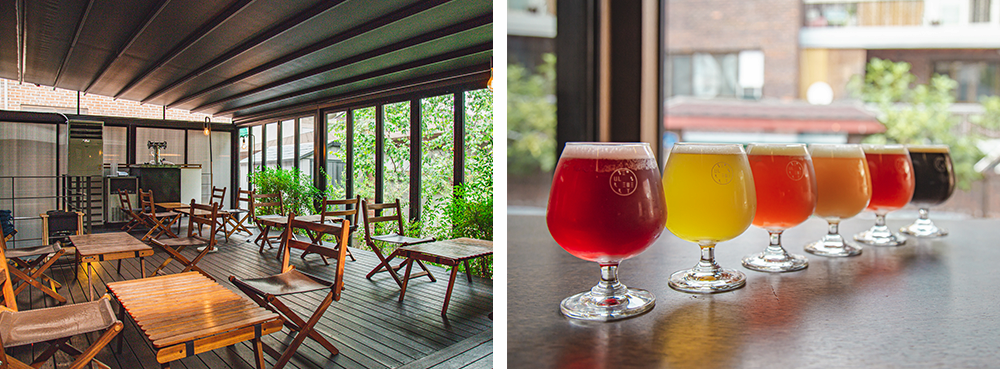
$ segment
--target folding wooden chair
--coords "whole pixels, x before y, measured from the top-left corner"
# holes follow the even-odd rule
[[[343,287],[344,263],[346,247],[351,222],[346,219],[337,219],[331,224],[298,221],[293,214],[289,214],[282,243],[282,269],[280,274],[254,279],[239,279],[234,276],[228,277],[232,283],[261,306],[282,315],[286,325],[294,336],[283,353],[279,353],[268,345],[263,345],[264,351],[278,360],[272,368],[279,369],[284,367],[307,336],[321,345],[334,355],[338,354],[339,350],[314,328],[316,324],[334,300],[339,301]],[[289,265],[290,251],[294,247],[308,250],[338,260],[334,280],[330,281],[295,270],[293,266]],[[280,296],[315,291],[329,289],[326,296],[306,322],[284,303],[277,298]],[[334,234],[339,240],[337,250],[312,243],[296,240],[293,233],[295,228],[302,229],[318,234]]]
[[[29,286],[33,286],[62,304],[68,301],[56,291],[63,285],[44,273],[68,250],[61,247],[61,243],[57,242],[47,245],[6,250],[6,235],[2,246],[6,254],[4,268],[9,263],[15,267],[9,269],[9,274],[13,275],[10,281],[15,297]]]
[[[403,224],[399,199],[396,199],[394,203],[378,203],[368,204],[366,200],[361,200],[364,223],[365,237],[366,243],[380,260],[380,264],[365,276],[370,280],[377,272],[388,272],[398,285],[402,288],[403,282],[397,271],[407,263],[405,259],[398,265],[393,267],[389,263],[396,257],[400,255],[397,249],[387,256],[383,255],[376,241],[388,244],[392,244],[398,247],[434,241],[434,237],[426,238],[416,238],[403,236]],[[420,260],[415,261],[424,271],[410,275],[409,280],[426,275],[432,282],[437,280]],[[377,235],[372,235],[378,223],[385,223],[390,229],[395,224],[397,232]],[[374,211],[390,210],[395,209],[395,214],[375,216]]]
[[[229,234],[227,230],[228,226],[228,219],[230,215],[229,210],[222,208],[225,201],[225,193],[227,189],[226,187],[220,188],[213,186],[209,203],[217,203],[219,206],[219,217],[217,221],[219,225],[218,229],[221,230],[227,243],[229,239]]]
[[[4,303],[0,307],[0,362],[3,368],[37,368],[42,366],[59,350],[75,358],[70,368],[81,368],[91,363],[103,368],[110,367],[94,359],[95,355],[123,329],[123,323],[117,319],[111,306],[107,295],[93,302],[38,309],[27,311],[19,311],[16,302],[16,294],[12,286],[12,277],[9,272],[16,269],[9,269],[4,237],[0,237],[0,277]],[[49,343],[45,351],[40,348],[33,351],[41,353],[31,362],[30,366],[6,354],[6,348],[39,343]],[[69,341],[74,335],[103,331],[100,337],[89,347],[82,351],[69,345]]]
[[[151,275],[155,275],[167,266],[174,258],[185,266],[181,273],[195,270],[214,280],[212,276],[196,265],[201,259],[216,246],[216,236],[218,213],[218,203],[213,203],[209,205],[197,204],[193,199],[190,204],[190,211],[187,237],[160,239],[153,239],[152,243],[161,247],[170,255]],[[180,254],[187,246],[206,246],[194,259],[190,260]],[[201,236],[203,226],[209,227],[209,232],[207,238]],[[198,235],[194,234],[197,230]]]
[[[157,211],[152,191],[144,191],[139,188],[141,207],[142,207],[140,215],[147,221],[151,228],[140,240],[145,241],[158,238],[165,234],[169,237],[174,238],[178,237],[170,228],[180,217],[181,214],[171,211]],[[160,231],[154,236],[151,234]]]
[[[268,224],[260,222],[258,218],[262,215],[258,214],[262,208],[277,208],[277,215],[284,216],[285,212],[283,205],[281,191],[277,193],[271,194],[256,194],[254,191],[251,196],[252,201],[250,206],[254,221],[257,225],[260,232],[254,242],[260,246],[259,253],[263,253],[264,245],[268,246],[269,249],[274,248],[270,241],[276,241],[280,243],[281,235],[275,236],[270,236],[269,233],[272,227]]]
[[[321,218],[320,223],[325,223],[341,217],[350,220],[351,224],[348,235],[351,237],[357,228],[358,220],[358,216],[360,205],[360,196],[355,196],[357,198],[340,200],[328,200],[324,199],[321,204],[320,212]],[[345,253],[353,261],[357,261],[349,249]],[[313,238],[313,243],[319,243],[322,237],[322,235]],[[335,209],[340,206],[343,206],[343,210],[330,210],[331,205]],[[302,252],[301,258],[304,259],[309,252]],[[326,265],[329,265],[325,257],[321,255],[322,259]],[[350,245],[350,238],[346,244]]]
[[[251,206],[251,197],[254,192],[240,189],[238,190],[237,207],[228,211],[227,222],[231,228],[227,234],[227,238],[237,232],[246,232],[248,236],[252,236],[254,234],[243,224],[251,218],[252,209]],[[246,203],[246,208],[239,205]]]
[[[124,189],[119,189],[117,193],[120,201],[120,208],[130,220],[121,228],[124,231],[130,231],[136,227],[136,226],[143,225],[149,226],[144,218],[135,212],[130,201],[128,194]]]

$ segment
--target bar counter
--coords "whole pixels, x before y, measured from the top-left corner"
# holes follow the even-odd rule
[[[648,290],[657,297],[653,311],[637,317],[609,323],[578,321],[564,317],[558,309],[561,299],[592,288],[600,279],[597,263],[583,261],[564,251],[549,235],[543,214],[508,215],[508,366],[512,368],[611,368],[618,367],[777,368],[996,367],[1000,362],[1000,221],[996,219],[935,219],[933,208],[930,217],[951,235],[932,240],[911,238],[901,247],[865,247],[860,257],[827,258],[804,253],[803,246],[826,233],[826,222],[815,217],[785,232],[782,241],[787,251],[808,256],[809,268],[798,272],[773,274],[751,271],[739,264],[742,256],[765,249],[768,233],[753,226],[738,238],[718,244],[715,258],[722,267],[738,269],[748,276],[746,286],[736,291],[709,295],[696,295],[674,291],[666,284],[670,273],[696,265],[699,255],[698,247],[666,232],[643,253],[622,263],[618,275],[624,285]],[[873,214],[841,222],[840,232],[847,238],[873,225]],[[887,224],[897,230],[914,219],[890,213]]]

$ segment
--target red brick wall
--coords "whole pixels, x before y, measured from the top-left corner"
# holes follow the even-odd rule
[[[765,81],[763,91],[763,97],[790,99],[798,97],[798,33],[801,26],[801,0],[669,0],[667,7],[668,16],[667,31],[667,51],[673,53],[714,52],[734,52],[744,50],[762,50],[765,56]]]
[[[29,110],[29,108],[22,109],[22,105],[28,105],[64,108],[66,113],[75,113],[77,106],[77,92],[69,90],[40,86],[28,83],[20,84],[15,81],[6,80],[6,89],[4,89],[4,80],[0,79],[0,109],[11,110]],[[91,115],[133,117],[139,118],[160,119],[164,118],[162,106],[146,104],[142,105],[138,102],[90,94],[81,94],[80,99],[81,114]],[[203,122],[207,115],[178,109],[167,109],[165,119]],[[231,118],[223,117],[214,117],[212,122],[231,122]]]

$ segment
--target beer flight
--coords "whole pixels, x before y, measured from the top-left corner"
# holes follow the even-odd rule
[[[677,143],[671,149],[661,175],[648,143],[587,143],[567,143],[555,169],[546,215],[547,225],[554,240],[571,255],[600,264],[601,281],[590,290],[566,298],[560,303],[561,312],[570,318],[609,321],[636,316],[652,309],[656,298],[648,291],[623,285],[616,276],[619,263],[644,251],[660,236],[664,227],[681,239],[697,244],[702,252],[695,267],[670,274],[667,284],[675,290],[692,293],[719,293],[743,287],[747,277],[740,270],[720,267],[714,259],[715,244],[738,237],[752,224],[767,231],[770,239],[763,251],[743,257],[742,267],[760,272],[790,272],[805,269],[809,265],[806,256],[789,253],[781,243],[781,232],[801,224],[812,214],[828,221],[828,233],[818,240],[803,247],[806,252],[824,257],[848,257],[860,255],[863,246],[902,246],[907,238],[885,226],[885,215],[913,202],[919,209],[920,218],[898,231],[915,237],[939,237],[947,234],[928,218],[928,207],[945,202],[954,191],[955,177],[947,145],[765,144],[731,144]],[[873,227],[854,236],[852,243],[839,234],[839,221],[853,217],[867,209],[877,215]]]

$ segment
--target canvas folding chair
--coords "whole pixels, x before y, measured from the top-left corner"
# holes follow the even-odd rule
[[[95,355],[115,337],[123,328],[122,322],[117,319],[111,306],[107,295],[93,302],[22,311],[18,310],[11,272],[17,269],[8,268],[5,237],[0,237],[0,278],[2,285],[2,295],[4,302],[0,307],[0,362],[3,368],[38,368],[45,364],[59,350],[75,358],[70,368],[81,368],[89,364],[94,364],[102,368],[110,367],[94,359]],[[41,353],[29,365],[6,354],[6,349],[14,347],[47,342],[48,347],[42,351],[40,347],[33,351]],[[70,346],[69,341],[73,336],[104,331],[87,349],[81,350]]]
[[[335,356],[340,351],[314,328],[316,324],[334,300],[339,301],[343,287],[344,263],[346,247],[351,222],[346,219],[336,219],[330,224],[298,221],[293,214],[289,214],[282,243],[282,269],[280,274],[254,279],[240,279],[230,275],[229,280],[245,294],[261,306],[282,315],[285,326],[289,328],[294,336],[283,353],[279,353],[268,345],[263,345],[264,351],[278,360],[272,368],[279,369],[283,367],[307,337],[314,340]],[[290,251],[292,247],[308,250],[337,260],[335,279],[331,281],[295,270],[293,266],[289,265]],[[310,317],[306,321],[290,309],[279,297],[286,295],[310,292],[327,289],[328,293]],[[340,240],[336,249],[321,246],[316,244],[295,239],[292,229],[303,229],[316,234],[333,234]]]
[[[142,225],[149,226],[145,219],[140,216],[133,208],[127,192],[123,189],[119,189],[117,193],[120,201],[120,208],[130,220],[121,228],[124,231],[130,231],[137,226]]]
[[[238,190],[237,205],[236,209],[231,209],[227,211],[226,220],[228,225],[231,227],[227,233],[227,238],[237,232],[246,232],[248,236],[252,236],[253,234],[244,224],[247,220],[251,219],[252,208],[251,207],[251,197],[254,192],[240,189]],[[240,205],[246,203],[246,207],[240,207]]]
[[[380,264],[365,276],[370,280],[376,273],[387,272],[402,289],[403,282],[397,271],[406,264],[406,259],[396,266],[391,266],[390,262],[399,255],[398,250],[394,250],[387,257],[383,255],[381,250],[376,242],[394,245],[399,247],[434,241],[434,237],[424,238],[416,238],[403,236],[403,224],[399,199],[392,203],[378,203],[368,204],[366,200],[361,200],[364,223],[365,241],[380,260]],[[409,280],[426,275],[432,282],[436,280],[423,263],[417,259],[416,264],[421,267],[424,271],[410,275]],[[396,228],[395,232],[373,235],[379,223],[385,223],[386,228]],[[394,210],[394,214],[390,215],[383,214],[376,216],[375,212],[384,210]]]
[[[56,291],[63,285],[44,273],[66,252],[59,242],[46,245],[31,247],[23,247],[6,251],[6,231],[3,231],[4,237],[2,247],[6,254],[4,268],[8,263],[15,267],[8,270],[12,277],[10,281],[15,297],[29,286],[33,286],[62,304],[68,301]]]
[[[147,221],[151,228],[140,240],[147,241],[151,239],[156,239],[165,234],[169,237],[174,238],[178,237],[170,228],[173,224],[179,220],[181,214],[171,211],[157,211],[152,191],[144,191],[139,188],[141,207],[142,207],[140,215]],[[153,232],[158,232],[154,236]]]
[[[360,195],[352,199],[323,200],[321,204],[320,213],[321,217],[320,223],[325,223],[340,218],[344,218],[350,220],[350,225],[348,237],[351,237],[357,228],[360,203]],[[313,243],[319,243],[323,235],[318,235],[312,238]],[[353,261],[357,261],[349,249],[345,253]],[[326,259],[324,255],[320,255],[325,264],[330,265]],[[303,260],[309,252],[307,251],[300,255]],[[336,208],[343,207],[342,210],[330,210],[330,206]],[[350,238],[346,244],[350,245]]]
[[[281,235],[275,236],[270,236],[271,225],[259,221],[258,217],[262,216],[258,212],[263,208],[277,208],[277,215],[284,216],[285,212],[283,205],[281,192],[279,190],[278,193],[270,194],[260,194],[252,193],[251,197],[251,212],[260,232],[254,242],[260,246],[259,253],[263,253],[265,244],[269,249],[273,248],[271,241],[280,242]]]
[[[207,272],[198,267],[197,263],[216,246],[216,232],[218,224],[218,203],[213,203],[209,205],[197,204],[193,199],[190,204],[190,212],[187,237],[161,239],[153,239],[152,243],[162,248],[170,255],[160,266],[155,269],[151,275],[156,275],[168,265],[172,260],[176,259],[186,267],[180,273],[195,270],[214,280]],[[205,246],[195,258],[190,260],[179,253],[189,246]],[[207,238],[201,235],[203,226],[207,226],[209,230]]]

